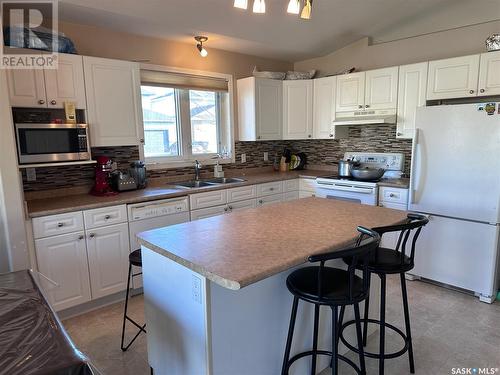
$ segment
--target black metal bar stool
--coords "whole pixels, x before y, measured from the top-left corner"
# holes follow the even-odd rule
[[[380,320],[370,319],[368,315],[369,307],[369,297],[366,298],[363,321],[363,346],[366,346],[368,323],[380,325],[380,346],[379,353],[364,352],[365,357],[379,359],[379,374],[384,375],[384,360],[399,357],[408,351],[410,371],[413,375],[415,371],[407,294],[405,273],[414,268],[415,245],[422,228],[429,222],[426,216],[414,214],[408,214],[406,223],[399,225],[383,227],[373,229],[382,237],[385,233],[400,232],[395,249],[378,247],[370,260],[368,267],[369,271],[378,275],[381,279]],[[393,325],[386,322],[385,314],[386,296],[386,278],[387,274],[400,274],[405,324],[405,333]],[[385,353],[385,328],[393,330],[403,338],[404,346],[401,350],[391,353]],[[350,349],[356,352],[360,350],[345,340],[343,333],[345,328],[358,322],[351,321],[341,324],[339,337],[341,341]],[[353,261],[352,257],[345,257],[344,261],[349,265]],[[407,251],[407,243],[411,243],[411,248],[408,255]],[[365,265],[359,264],[357,268],[362,269]]]
[[[122,351],[126,351],[132,344],[140,334],[142,332],[146,333],[146,329],[145,331],[146,324],[141,326],[127,315],[128,303],[130,291],[130,284],[131,278],[138,276],[142,274],[142,272],[132,274],[132,266],[142,267],[142,262],[141,249],[137,249],[129,254],[129,265],[127,285],[125,304],[123,319],[122,333],[121,338],[121,347]],[[139,329],[138,331],[131,341],[124,347],[124,339],[126,323],[128,321],[134,325]]]
[[[289,290],[294,296],[289,328],[281,374],[287,375],[291,365],[299,359],[308,356],[312,356],[311,375],[316,375],[316,365],[317,355],[326,355],[331,357],[332,375],[336,375],[338,371],[338,359],[342,360],[354,368],[358,374],[366,374],[363,351],[359,305],[369,294],[369,276],[368,265],[371,252],[377,248],[380,240],[378,233],[362,227],[357,227],[360,234],[355,245],[345,249],[309,257],[309,262],[320,262],[319,266],[304,267],[293,272],[288,276],[286,284]],[[299,300],[315,304],[314,317],[313,344],[312,350],[296,354],[290,360],[290,354]],[[356,321],[359,359],[360,363],[359,368],[354,362],[338,353],[338,342],[339,324],[338,307],[344,309],[346,305],[354,305]],[[320,306],[329,306],[332,311],[332,351],[318,350],[318,331]],[[352,262],[346,270],[324,266],[326,261],[342,258],[348,256],[352,257]],[[355,275],[356,265],[364,264],[362,277]]]

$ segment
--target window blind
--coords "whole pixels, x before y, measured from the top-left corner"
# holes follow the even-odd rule
[[[146,70],[141,70],[141,83],[147,85],[159,85],[187,89],[200,90],[215,91],[228,92],[228,81],[224,79],[220,78],[186,74],[160,71]]]

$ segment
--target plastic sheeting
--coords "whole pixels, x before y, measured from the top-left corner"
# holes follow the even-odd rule
[[[74,345],[57,317],[42,294],[31,272],[27,270],[4,274],[0,274],[0,375],[13,375],[49,374],[66,375],[89,375],[93,374],[87,359]]]

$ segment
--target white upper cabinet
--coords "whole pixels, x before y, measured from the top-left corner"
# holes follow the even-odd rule
[[[91,139],[91,146],[114,146],[137,145],[143,142],[143,128],[140,87],[140,71],[138,63],[125,61],[90,57],[85,56],[83,59],[88,110],[88,120]]]
[[[238,116],[239,132],[239,140],[244,141],[269,140],[276,140],[282,138],[282,116],[283,94],[283,86],[282,81],[262,78],[249,77],[237,81]]]
[[[367,109],[389,109],[397,107],[398,75],[399,67],[392,67],[368,71],[367,70],[365,77],[366,81],[365,86],[365,98],[364,107]]]
[[[427,91],[427,100],[433,100],[455,98],[476,96],[478,83],[480,55],[466,56],[434,61],[429,61],[429,69]]]
[[[398,96],[397,119],[397,129],[396,138],[412,138],[414,133],[416,111],[418,107],[426,106],[426,91],[428,67],[428,62],[399,66],[399,81]]]
[[[86,109],[85,88],[83,70],[82,56],[67,54],[58,54],[58,69],[43,69],[9,70],[7,74],[11,106],[16,107],[64,108],[64,102],[68,101],[76,103],[76,108]]]
[[[85,89],[83,69],[83,60],[82,56],[67,54],[58,54],[58,69],[45,69],[44,71],[47,105],[50,108],[64,108],[64,102],[76,102],[76,108],[85,109],[86,107]]]
[[[364,108],[365,94],[365,72],[361,72],[338,76],[337,79],[336,104],[336,112],[345,112],[358,110]]]
[[[283,139],[305,139],[312,138],[313,126],[313,80],[289,80],[283,82]]]
[[[332,123],[335,119],[335,101],[337,77],[333,76],[334,77],[328,77],[316,79],[314,81],[313,108],[313,137],[316,139],[330,139],[334,137],[332,130]]]
[[[481,54],[480,61],[479,86],[478,84],[479,91],[478,95],[483,96],[500,95],[500,51],[495,52],[490,52]]]

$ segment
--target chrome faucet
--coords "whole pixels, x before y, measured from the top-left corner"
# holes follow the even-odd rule
[[[197,182],[200,178],[200,171],[202,166],[200,162],[197,160],[195,160],[195,179]]]

